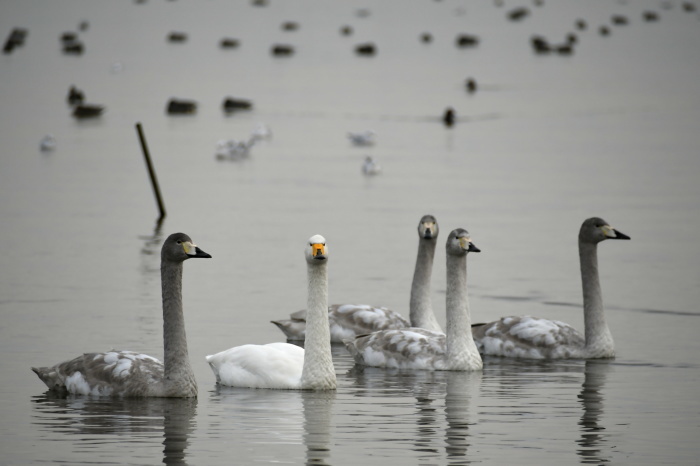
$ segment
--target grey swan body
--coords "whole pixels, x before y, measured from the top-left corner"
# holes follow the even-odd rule
[[[328,307],[331,342],[340,343],[349,338],[377,331],[410,327],[419,327],[438,332],[442,331],[435,317],[431,302],[431,278],[435,248],[439,231],[437,221],[433,215],[424,215],[418,225],[419,244],[410,297],[410,322],[399,313],[388,308],[361,304],[335,304]],[[271,321],[284,333],[288,340],[304,340],[306,323],[305,318],[305,309],[291,314],[290,319]]]
[[[528,316],[517,316],[505,317],[493,322],[474,326],[472,332],[481,354],[496,356],[533,359],[569,359],[612,358],[615,354],[614,342],[605,318],[598,270],[597,249],[598,243],[607,239],[631,239],[614,228],[601,218],[593,217],[584,221],[580,229],[578,242],[583,295],[585,334],[581,333],[566,323]]]
[[[332,390],[336,388],[336,377],[332,357],[328,317],[327,276],[327,263],[328,253],[325,239],[320,235],[315,235],[310,238],[305,252],[308,280],[307,305],[307,325],[304,349],[294,344],[280,342],[263,345],[248,344],[231,348],[206,358],[220,385],[247,388],[320,390]]]
[[[415,327],[376,332],[369,335],[360,336],[345,342],[347,347],[357,364],[368,366],[407,369],[469,371],[481,370],[483,366],[481,358],[470,331],[471,325],[467,291],[467,252],[480,252],[473,244],[467,230],[457,229],[451,232],[446,243],[447,263],[447,292],[446,303],[447,315],[446,334]]]
[[[31,368],[50,390],[65,394],[130,397],[197,397],[197,384],[189,362],[182,303],[182,282],[183,262],[189,258],[210,258],[211,256],[195,246],[189,236],[182,233],[175,233],[166,238],[161,251],[161,272],[163,315],[164,363],[150,356],[129,351],[111,351],[103,353],[86,353],[71,360],[49,367]]]

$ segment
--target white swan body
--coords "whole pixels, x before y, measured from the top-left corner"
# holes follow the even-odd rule
[[[446,243],[447,261],[447,296],[446,300],[447,316],[446,334],[418,328],[410,328],[384,331],[362,336],[345,342],[356,363],[369,366],[405,369],[445,370],[465,371],[481,370],[483,366],[482,361],[470,331],[471,323],[466,284],[466,257],[468,252],[480,252],[472,243],[467,230],[457,229],[451,232]]]
[[[65,394],[132,397],[197,397],[197,385],[189,362],[183,316],[181,287],[183,263],[187,258],[208,258],[212,257],[194,245],[189,237],[182,233],[176,233],[166,238],[161,251],[161,272],[164,328],[164,363],[150,356],[129,351],[111,351],[103,353],[87,353],[52,367],[31,368],[50,389]]]
[[[397,312],[384,307],[378,307],[362,304],[334,304],[328,308],[331,342],[341,343],[358,335],[362,335],[384,330],[404,328],[412,326],[440,332],[441,329],[435,317],[432,307],[430,282],[436,243],[439,231],[436,219],[431,215],[424,215],[418,225],[419,245],[411,290],[410,305],[410,322]],[[305,309],[291,314],[290,319],[271,321],[284,333],[288,340],[303,340],[305,336]]]
[[[528,316],[517,316],[505,317],[493,322],[472,327],[472,332],[481,353],[485,355],[534,359],[568,359],[611,358],[615,356],[614,341],[605,319],[597,262],[597,244],[606,239],[630,239],[628,236],[614,229],[604,220],[594,217],[584,221],[581,227],[578,240],[583,293],[585,334],[582,334],[566,323]]]
[[[305,348],[287,343],[273,343],[265,345],[242,345],[205,357],[217,379],[217,383],[229,386],[249,388],[326,390],[336,389],[336,377],[331,354],[327,296],[327,250],[324,238],[318,234],[310,238],[306,253],[308,276],[308,288]]]

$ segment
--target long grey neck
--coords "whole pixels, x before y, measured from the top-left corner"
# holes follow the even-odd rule
[[[465,367],[470,359],[478,354],[471,332],[471,320],[467,292],[467,282],[466,255],[456,256],[448,254],[447,258],[446,305],[447,314],[446,333],[446,357],[449,365],[456,368]]]
[[[440,332],[443,332],[435,316],[432,308],[431,293],[431,279],[436,243],[436,239],[426,239],[420,238],[418,251],[410,296],[410,321],[412,326]]]
[[[584,317],[586,347],[590,349],[602,346],[609,346],[612,351],[613,341],[605,317],[598,269],[597,250],[597,244],[585,243],[579,241],[579,251],[582,283],[583,295]]]
[[[332,358],[328,312],[327,269],[327,263],[308,265],[308,283],[306,325],[304,365],[302,371],[301,384],[303,389],[336,389],[336,378]]]
[[[182,302],[182,281],[183,263],[162,262],[161,267],[161,274],[163,309],[164,363],[164,386],[166,396],[197,396],[197,387],[189,361]]]

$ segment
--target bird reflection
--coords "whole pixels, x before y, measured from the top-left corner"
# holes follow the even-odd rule
[[[331,422],[332,408],[335,398],[336,393],[334,389],[333,391],[303,391],[302,396],[303,414],[304,420],[303,424],[304,428],[303,439],[306,449],[306,465],[330,465],[331,447],[331,435],[330,430]]]
[[[602,393],[610,367],[610,362],[605,360],[588,360],[585,365],[584,380],[582,385],[581,392],[578,396],[583,408],[583,414],[578,424],[581,429],[581,437],[577,442],[580,447],[577,452],[581,458],[581,462],[585,464],[598,464],[611,461],[603,456],[602,447],[606,444],[606,439],[602,432],[606,429],[600,424],[600,419],[604,413],[603,397]]]
[[[189,445],[189,437],[195,429],[195,420],[197,402],[197,398],[170,399],[166,398],[122,399],[74,397],[58,397],[47,393],[32,398],[35,414],[32,418],[32,422],[39,430],[65,434],[74,438],[74,443],[83,444],[90,448],[95,445],[95,436],[105,436],[103,441],[97,442],[103,445],[111,441],[115,442],[113,454],[117,455],[123,443],[133,441],[134,435],[152,437],[162,432],[163,439],[163,463],[169,465],[186,465],[186,450]],[[95,451],[87,451],[91,456]]]
[[[152,256],[154,255],[159,257],[160,250],[163,240],[163,236],[162,229],[164,221],[164,217],[161,216],[157,218],[153,233],[154,234],[140,236],[140,239],[144,240],[144,245],[140,252],[146,256]]]
[[[445,409],[447,425],[446,434],[446,451],[449,464],[470,464],[467,453],[470,445],[469,438],[469,426],[475,423],[470,414],[470,406],[475,404],[471,401],[476,398],[480,390],[482,376],[482,372],[447,372],[447,383],[445,401]]]
[[[287,445],[303,444],[306,448],[304,465],[330,465],[332,450],[331,425],[333,406],[336,394],[335,390],[331,391],[282,390],[241,388],[216,385],[215,390],[211,392],[211,401],[221,413],[224,419],[231,417],[237,419],[238,426],[245,426],[244,431],[235,440],[245,445],[252,444],[264,444],[283,448]],[[286,451],[287,457],[291,462],[300,463],[292,451]]]
[[[416,415],[415,420],[417,430],[411,441],[415,451],[426,455],[423,460],[435,459],[444,445],[448,464],[470,464],[468,456],[469,440],[469,426],[476,422],[471,420],[470,407],[474,405],[472,401],[480,393],[482,376],[481,372],[435,371],[404,371],[356,366],[346,373],[355,380],[353,385],[359,389],[355,396],[376,396],[399,399],[409,394],[415,398]],[[439,413],[444,399],[445,422]],[[443,434],[445,443],[439,441]],[[444,426],[444,434],[441,433]]]

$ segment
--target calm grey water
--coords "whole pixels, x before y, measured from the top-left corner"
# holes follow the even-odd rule
[[[516,3],[446,1],[274,1],[261,9],[247,1],[35,2],[0,1],[0,32],[4,41],[13,27],[28,28],[26,45],[0,57],[0,208],[2,247],[0,266],[0,464],[422,464],[698,464],[700,316],[700,156],[700,17],[676,2],[551,1],[539,6],[526,2],[532,15],[515,24],[504,17]],[[618,355],[611,361],[528,362],[486,359],[483,373],[397,373],[355,367],[343,347],[333,348],[339,383],[337,394],[217,388],[203,356],[240,344],[281,341],[281,333],[268,322],[305,306],[304,241],[317,232],[329,240],[331,301],[382,304],[406,314],[417,243],[415,226],[425,212],[438,217],[442,243],[451,229],[466,227],[483,253],[469,258],[470,301],[474,320],[484,321],[510,314],[534,314],[583,327],[576,237],[581,221],[597,214],[633,238],[628,242],[607,242],[599,248],[602,288]],[[83,352],[122,348],[162,357],[159,261],[160,242],[175,230],[187,232],[214,259],[186,264],[184,297],[190,353],[200,388],[198,400],[53,399],[29,368],[61,362]],[[216,161],[214,153],[218,139],[244,139],[259,122],[268,125],[275,137],[254,147],[247,161]],[[588,21],[571,57],[533,55],[528,41],[534,33],[561,42],[579,17]],[[133,125],[143,123],[168,213],[161,227]],[[108,111],[97,121],[74,121],[64,98],[73,83]],[[87,50],[81,57],[62,55],[58,35],[76,27],[86,19],[91,27],[80,34]],[[440,246],[433,277],[434,307],[444,324],[445,254]],[[168,117],[163,110],[169,97],[191,98],[200,104],[195,116]],[[225,117],[219,105],[226,95],[252,99],[255,110]],[[370,129],[378,133],[375,147],[352,148],[345,133]],[[368,180],[359,171],[365,155],[376,157],[385,172]],[[460,33],[476,33],[482,41],[475,49],[456,49],[453,38]],[[272,58],[268,49],[279,41],[297,46],[294,57]],[[602,38],[597,31],[615,13],[631,20]],[[353,45],[372,40],[379,46],[376,57],[357,57]],[[457,110],[458,124],[447,130],[439,121],[447,105]],[[39,140],[49,132],[57,137],[56,151],[40,153]],[[239,50],[221,50],[217,44],[224,35],[241,39]],[[170,45],[164,37],[172,30],[188,32],[188,42]],[[466,77],[477,78],[479,92],[469,96],[463,87]],[[659,22],[642,22],[643,10],[659,11]],[[284,20],[299,21],[299,31],[281,31]],[[351,37],[338,33],[345,23],[355,28]],[[419,34],[431,31],[433,43],[420,43]],[[357,9],[368,8],[371,15],[360,19]]]

